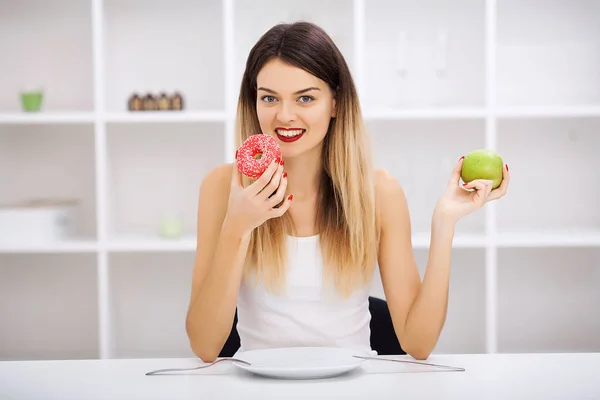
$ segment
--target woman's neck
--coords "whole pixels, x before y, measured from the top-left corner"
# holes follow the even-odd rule
[[[315,199],[318,192],[322,171],[322,150],[318,148],[294,158],[284,159],[285,165],[284,169],[288,175],[288,182],[287,193],[292,194],[295,200],[303,201]]]

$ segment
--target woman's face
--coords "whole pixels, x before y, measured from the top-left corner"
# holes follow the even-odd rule
[[[328,129],[331,118],[335,116],[335,100],[329,86],[322,80],[299,68],[285,63],[278,59],[273,59],[264,65],[257,76],[257,113],[262,133],[268,134],[276,138],[281,149],[283,159],[292,158],[320,147]]]

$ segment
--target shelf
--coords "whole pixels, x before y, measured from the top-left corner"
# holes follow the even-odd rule
[[[0,255],[0,319],[3,323],[0,344],[0,360],[75,359],[93,359],[98,357],[98,318],[96,272],[96,256],[92,254],[51,255],[9,255]]]
[[[38,112],[34,113],[16,112],[14,113],[0,113],[0,124],[4,124],[8,125],[15,124],[77,124],[93,123],[95,120],[95,116],[93,112]]]
[[[373,143],[373,158],[376,168],[386,169],[397,179],[404,190],[408,203],[413,233],[429,232],[433,210],[447,183],[450,176],[460,157],[472,150],[485,146],[485,120],[454,120],[450,121],[428,120],[426,121],[367,121],[367,128]],[[456,229],[456,234],[481,235],[485,232],[485,213],[481,211],[470,215],[460,221]]]
[[[138,252],[196,252],[196,238],[192,236],[188,236],[179,238],[162,238],[157,236],[131,235],[120,235],[110,239],[106,248],[112,252],[123,252],[127,253]]]
[[[505,107],[492,112],[479,108],[424,108],[404,109],[382,108],[366,109],[363,113],[364,120],[399,120],[458,119],[480,119],[492,114],[499,118],[573,118],[600,117],[600,106],[567,106],[563,107]],[[222,122],[235,117],[228,117],[224,110],[200,110],[198,111],[173,111],[113,112],[98,117],[98,121],[104,121],[108,123],[143,123],[166,122]],[[16,112],[14,113],[0,113],[0,124],[71,124],[94,123],[96,119],[94,112],[46,112],[32,113]]]
[[[600,231],[599,187],[593,183],[597,181],[597,172],[600,168],[600,160],[597,153],[600,148],[600,118],[587,118],[571,119],[549,118],[547,119],[503,119],[498,122],[497,150],[512,171],[509,193],[497,205],[497,223],[499,232],[527,231],[531,230],[541,232],[590,231]]]
[[[391,109],[379,108],[381,109],[364,110],[363,115],[365,120],[396,120],[437,119],[478,119],[486,117],[486,110],[477,108],[451,108],[397,109]]]
[[[495,115],[500,118],[511,118],[515,119],[520,118],[525,118],[529,119],[534,118],[573,118],[600,117],[600,106],[591,105],[587,106],[562,106],[534,107],[503,107],[495,111]]]
[[[195,357],[189,346],[189,342],[184,328],[190,293],[190,283],[194,261],[194,254],[144,254],[140,255],[118,254],[109,256],[110,271],[109,275],[113,306],[111,312],[113,319],[115,352],[114,357],[118,358],[175,357]]]
[[[33,253],[41,253],[45,254],[58,253],[86,253],[98,251],[98,243],[94,240],[76,240],[78,239],[69,240],[37,242],[24,241],[12,242],[9,240],[2,239],[0,242],[0,253],[6,254],[9,253],[18,253],[22,254]]]
[[[105,80],[106,95],[104,107],[109,112],[122,112],[128,109],[128,100],[135,91],[140,97],[150,93],[157,95],[164,91],[168,96],[177,91],[184,97],[184,110],[224,109],[224,68],[221,0],[211,0],[199,2],[188,0],[166,1],[162,0],[140,1],[104,0]]]
[[[23,0],[15,2],[0,2],[0,54],[2,54],[2,63],[0,79],[0,113],[13,113],[21,110],[20,94],[21,90],[42,89],[44,93],[42,110],[50,112],[77,111],[93,111],[93,79],[91,13],[91,2],[71,0],[61,1],[51,1]]]
[[[488,241],[484,233],[478,234],[470,234],[460,233],[455,235],[453,241],[453,248],[461,249],[464,248],[484,248],[488,242]],[[413,248],[420,249],[429,248],[431,233],[419,232],[413,234],[412,240]]]
[[[167,238],[139,235],[121,235],[110,239],[107,249],[113,252],[195,252],[197,244],[195,236],[186,236],[179,238]],[[485,247],[487,242],[485,236],[479,235],[471,235],[459,234],[454,237],[453,248],[481,248]],[[412,238],[413,248],[418,249],[429,248],[430,238],[430,233],[415,233]]]
[[[497,103],[501,106],[517,106],[600,105],[600,54],[597,49],[600,44],[600,31],[598,23],[600,16],[600,3],[593,0],[505,0],[497,2]]]
[[[414,2],[406,0],[376,0],[365,2],[364,85],[363,102],[367,108],[407,108],[480,107],[484,106],[485,84],[485,2],[477,0],[464,0],[449,2],[438,0]]]
[[[597,316],[600,305],[600,248],[580,249],[503,249],[498,252],[498,349],[502,353],[515,352],[581,352],[600,351],[600,320]]]
[[[133,235],[158,236],[160,219],[178,215],[184,221],[183,236],[195,235],[197,211],[198,191],[205,174],[223,162],[225,152],[224,123],[181,123],[175,127],[169,124],[157,123],[147,125],[111,124],[107,129],[107,148],[110,170],[108,177],[109,209],[110,213],[108,230],[115,235]]]
[[[535,248],[548,247],[553,248],[600,247],[600,232],[588,231],[557,232],[516,231],[512,232],[502,232],[497,235],[496,241],[488,240],[484,234],[458,234],[454,236],[453,249],[482,249],[495,243],[499,248]],[[196,252],[196,236],[185,236],[177,238],[163,238],[158,236],[144,235],[118,235],[110,238],[106,246],[106,251],[118,253],[173,252]],[[12,242],[4,240],[0,241],[0,253],[80,253],[95,252],[100,250],[100,246],[95,240],[73,239],[72,240],[40,242]],[[428,249],[430,244],[430,233],[418,232],[413,234],[412,240],[413,248],[417,250]]]
[[[185,122],[222,122],[226,120],[226,116],[225,111],[215,110],[213,111],[146,111],[134,112],[110,113],[105,116],[105,121],[109,123],[150,123]]]
[[[600,229],[595,231],[587,231],[579,229],[572,229],[574,230],[560,232],[554,231],[533,231],[529,230],[521,231],[501,232],[498,234],[497,243],[498,247],[510,248],[523,247],[529,248],[544,247],[587,247],[591,246],[600,248]]]

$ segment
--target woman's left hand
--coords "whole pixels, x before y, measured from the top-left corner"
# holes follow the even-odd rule
[[[507,164],[503,168],[503,178],[499,187],[492,190],[493,182],[490,180],[477,179],[472,181],[467,184],[461,185],[460,181],[463,162],[462,156],[452,172],[446,188],[442,196],[437,203],[434,216],[455,223],[460,219],[484,206],[487,202],[501,198],[506,194],[510,178]]]

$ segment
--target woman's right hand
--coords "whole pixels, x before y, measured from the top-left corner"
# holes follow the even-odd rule
[[[250,235],[253,230],[269,219],[282,216],[290,207],[293,195],[288,196],[283,202],[287,186],[287,173],[283,173],[283,161],[274,160],[265,171],[255,182],[244,188],[242,182],[242,175],[234,160],[229,200],[225,222],[245,237]]]

